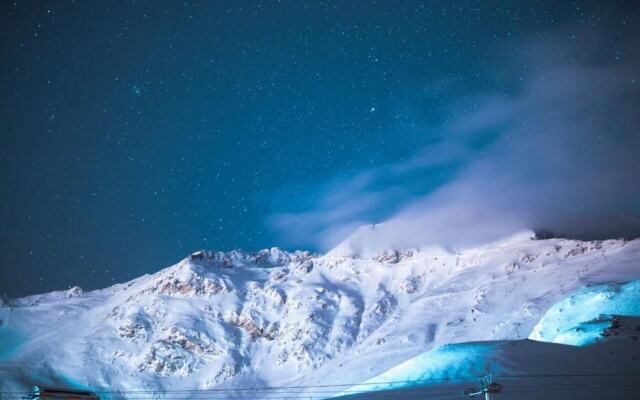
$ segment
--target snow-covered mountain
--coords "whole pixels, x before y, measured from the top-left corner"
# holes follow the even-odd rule
[[[107,390],[205,389],[256,386],[298,386],[324,384],[349,384],[366,382],[418,356],[455,343],[516,340],[529,338],[564,344],[558,323],[552,325],[554,308],[585,288],[600,284],[616,285],[640,279],[640,240],[579,241],[564,239],[534,240],[532,232],[524,232],[492,244],[458,251],[442,248],[363,250],[361,241],[347,241],[325,255],[297,252],[291,253],[274,248],[253,253],[238,251],[224,252],[198,251],[171,267],[112,287],[85,293],[78,288],[22,298],[0,306],[0,391],[28,389],[36,383],[79,386]],[[563,326],[585,322],[588,314],[578,313]]]

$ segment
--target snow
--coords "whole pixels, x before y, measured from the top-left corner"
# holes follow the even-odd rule
[[[557,303],[551,307],[534,328],[529,338],[535,340],[579,346],[590,344],[603,339],[602,332],[611,325],[611,318],[616,315],[640,317],[640,281],[634,281],[623,285],[615,285],[609,284],[586,288],[571,296]]]
[[[359,385],[347,388],[334,397],[349,396],[350,399],[371,398],[371,393],[376,391],[376,398],[416,398],[420,394],[429,394],[428,398],[459,398],[465,389],[479,387],[478,378],[492,373],[495,381],[505,386],[503,391],[494,397],[506,400],[540,399],[563,400],[568,398],[597,399],[607,396],[618,399],[635,399],[640,385],[637,376],[628,376],[637,371],[640,348],[631,336],[598,342],[590,346],[579,347],[526,340],[479,342],[446,345],[415,357]],[[634,320],[634,329],[639,320]]]
[[[580,289],[606,284],[611,288],[640,278],[640,241],[615,240],[586,242],[563,239],[533,240],[530,231],[493,243],[471,249],[415,248],[376,249],[362,241],[359,247],[347,242],[325,255],[269,249],[253,253],[235,250],[230,252],[199,251],[170,267],[112,287],[84,293],[79,289],[33,296],[17,300],[0,308],[0,390],[27,390],[34,384],[69,384],[96,390],[191,389],[357,383],[371,380],[395,367],[404,366],[397,376],[438,376],[441,365],[454,365],[462,359],[483,360],[489,355],[502,352],[502,345],[470,345],[479,341],[508,342],[529,337],[534,332],[544,332],[544,340],[555,341],[548,332],[555,329],[552,307]],[[561,326],[592,320],[600,314],[619,313],[616,307],[599,309],[590,316],[572,318]],[[422,361],[423,353],[439,360],[432,368]],[[481,373],[484,367],[459,373]],[[628,293],[637,299],[637,290]]]
[[[460,377],[467,377],[480,376],[495,369],[488,368],[487,361],[490,355],[496,352],[500,342],[478,342],[449,345],[443,346],[417,356],[377,376],[338,394],[339,396],[356,393],[362,393],[396,389],[417,386],[423,386],[444,381],[458,381]],[[416,385],[415,381],[422,382]],[[479,369],[478,365],[483,365]]]
[[[497,377],[518,374],[550,374],[550,364],[552,360],[557,374],[574,374],[578,372],[595,373],[599,371],[609,374],[619,371],[626,373],[636,371],[640,350],[638,346],[640,323],[640,279],[626,284],[607,284],[584,288],[554,304],[538,323],[529,338],[541,342],[580,346],[598,345],[575,351],[566,348],[526,341],[499,341],[463,343],[443,346],[419,355],[337,395],[341,396],[363,393],[396,390],[404,388],[438,386],[444,382],[455,383],[462,381],[473,383],[473,377],[494,373]],[[618,343],[609,343],[613,340],[624,340],[623,347]]]

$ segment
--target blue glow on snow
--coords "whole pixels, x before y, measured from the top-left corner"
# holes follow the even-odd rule
[[[551,307],[535,327],[529,338],[533,340],[578,346],[583,346],[603,339],[602,332],[611,325],[611,315],[640,316],[640,280],[625,284],[612,284],[595,286],[581,290]],[[444,380],[460,377],[473,377],[482,375],[488,372],[501,372],[497,360],[491,360],[498,352],[501,342],[477,342],[446,345],[419,355],[367,381],[363,384],[354,386],[335,396],[343,396],[371,392],[406,388],[440,383]]]
[[[614,315],[635,316],[640,316],[640,280],[621,285],[601,285],[584,289],[552,306],[534,328],[529,338],[533,340],[578,346],[589,345],[604,338],[601,333],[610,325],[610,316]]]
[[[0,362],[10,359],[13,355],[17,353],[25,339],[24,337],[15,332],[8,331],[6,332],[0,332]]]
[[[436,383],[441,384],[443,380],[482,375],[486,372],[491,371],[496,372],[496,366],[489,364],[488,355],[495,354],[499,346],[499,342],[477,342],[446,345],[421,354],[367,381],[363,384],[354,386],[335,396],[339,396],[378,391],[423,386]],[[397,381],[411,381],[406,383]]]
[[[21,334],[9,328],[11,309],[8,307],[0,307],[0,361],[7,360],[19,350],[21,345],[26,339],[26,335]]]

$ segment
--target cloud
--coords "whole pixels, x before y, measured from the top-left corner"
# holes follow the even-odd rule
[[[332,180],[310,188],[318,200],[302,211],[276,210],[268,222],[294,245],[310,245],[329,250],[362,224],[384,222],[375,232],[379,246],[421,246],[431,244],[465,246],[490,241],[522,229],[542,229],[579,237],[639,236],[640,231],[640,61],[636,37],[625,51],[623,61],[618,60],[591,35],[579,41],[559,35],[525,44],[528,56],[514,62],[527,67],[512,67],[517,87],[499,85],[504,91],[470,94],[451,103],[444,110],[452,122],[429,127],[430,131],[439,132],[438,140],[417,151],[411,158],[361,171],[349,177]]]

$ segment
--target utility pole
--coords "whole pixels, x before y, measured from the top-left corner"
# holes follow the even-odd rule
[[[484,395],[485,400],[491,400],[491,393],[497,393],[501,391],[504,386],[493,381],[493,373],[488,374],[479,378],[480,385],[480,389],[474,388],[464,390],[464,395],[468,397],[473,398],[477,396]]]

